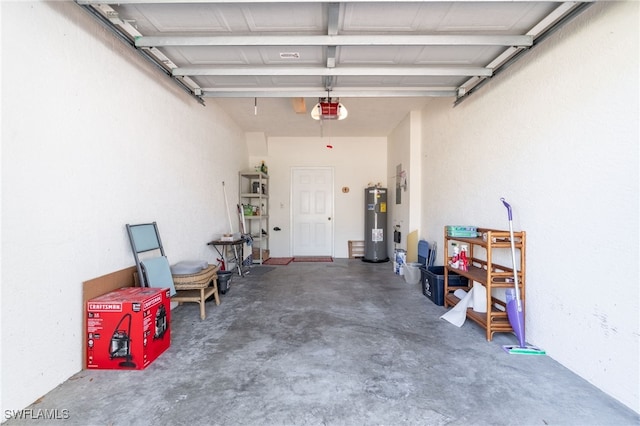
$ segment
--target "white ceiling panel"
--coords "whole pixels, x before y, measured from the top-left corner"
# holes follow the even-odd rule
[[[201,46],[189,46],[178,48],[170,46],[163,49],[166,54],[173,59],[177,66],[202,65],[248,65],[253,63],[244,50],[229,46],[221,46],[214,49]]]
[[[308,116],[293,113],[290,98],[305,98],[309,110],[322,97],[339,97],[349,110],[349,118],[334,127],[345,135],[361,135],[363,121],[369,120],[366,131],[385,137],[397,124],[396,115],[403,117],[413,108],[428,101],[429,97],[450,97],[453,104],[461,102],[587,7],[592,1],[526,1],[521,0],[467,1],[401,0],[397,1],[363,0],[354,1],[198,0],[76,0],[77,4],[148,60],[156,64],[158,69],[201,103],[217,102],[241,125],[273,136],[284,135],[303,136]],[[245,104],[253,105],[262,99],[269,107],[269,113],[247,118]],[[370,111],[383,104],[385,109],[394,108],[394,114],[381,114]],[[296,124],[282,123],[296,116]],[[367,109],[368,115],[352,109]]]
[[[315,76],[271,76],[269,77],[263,77],[264,80],[269,80],[272,84],[284,87],[310,87],[315,85],[322,84],[322,78]]]
[[[424,3],[414,3],[390,2],[388,3],[343,3],[344,9],[342,24],[341,29],[346,33],[360,32],[385,33],[392,33],[415,32],[425,30],[424,24],[429,22],[429,12],[437,12],[437,8],[426,8]]]
[[[317,33],[321,34],[326,25],[324,7],[324,3],[305,3],[301,4],[291,3],[273,3],[265,4],[245,4],[242,8],[247,24],[249,31],[256,32],[276,32],[289,33],[293,32],[312,33]]]
[[[185,34],[197,32],[213,33],[228,32],[232,31],[226,20],[223,9],[213,8],[209,5],[201,4],[172,4],[152,5],[140,5],[137,7],[138,11],[152,26],[149,30],[154,31],[158,34],[171,33],[185,33]],[[122,15],[128,15],[125,7]]]
[[[198,82],[202,88],[223,88],[227,89],[232,88],[247,88],[258,89],[269,83],[263,81],[264,77],[253,76],[249,77],[229,76],[215,77],[203,76],[193,77]]]
[[[505,47],[487,46],[427,46],[422,48],[417,53],[413,63],[419,65],[459,65],[468,66],[477,65],[482,66],[487,64],[494,58],[504,51]]]
[[[397,65],[403,63],[401,59],[403,56],[404,47],[397,46],[393,48],[389,48],[385,55],[380,55],[380,49],[375,46],[343,46],[338,49],[337,56],[340,65]]]
[[[506,3],[469,3],[458,3],[452,4],[447,14],[443,18],[437,29],[438,31],[455,32],[482,32],[501,33],[513,31],[513,30],[519,22],[532,13],[533,3]]]
[[[446,90],[451,90],[451,87],[457,87],[467,79],[466,77],[449,77],[445,79],[440,77],[420,76],[382,76],[364,77],[360,76],[354,77],[343,76],[337,78],[336,87],[356,87],[369,88],[374,91],[377,88],[417,88],[433,88],[442,87]]]

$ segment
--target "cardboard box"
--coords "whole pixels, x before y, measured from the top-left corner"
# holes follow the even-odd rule
[[[260,252],[259,248],[254,248],[253,247],[252,252],[253,262],[261,260],[260,259]],[[270,255],[270,251],[268,249],[264,249],[263,251],[262,249],[262,260],[266,260],[269,259]]]
[[[169,289],[129,287],[119,289],[87,301],[86,333],[87,331],[86,365],[87,369],[130,369],[143,370],[170,346],[170,302]]]
[[[83,329],[82,334],[83,338],[81,344],[82,355],[81,359],[85,361],[84,365],[86,366],[87,332],[86,330],[87,306],[87,302],[92,299],[120,288],[135,286],[134,279],[134,275],[137,276],[137,270],[135,265],[130,267],[117,271],[83,282],[83,288],[82,311],[81,318],[86,319],[82,321]]]

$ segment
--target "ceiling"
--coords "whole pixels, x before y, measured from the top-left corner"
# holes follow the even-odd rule
[[[420,109],[433,97],[449,97],[453,106],[479,90],[483,85],[591,4],[592,0],[582,2],[501,0],[489,2],[481,0],[461,1],[380,1],[164,0],[75,0],[78,4],[198,101],[204,104],[217,103],[247,132],[263,132],[268,136],[387,136],[410,111]],[[345,120],[312,120],[309,113],[321,97],[339,98],[350,114]]]

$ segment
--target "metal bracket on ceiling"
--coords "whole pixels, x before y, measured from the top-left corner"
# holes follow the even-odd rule
[[[180,88],[198,101],[201,105],[205,105],[202,95],[202,90],[189,76],[174,77],[172,70],[178,67],[156,48],[152,47],[150,48],[138,49],[135,44],[135,39],[142,36],[131,24],[134,20],[125,20],[120,18],[117,12],[107,5],[103,4],[98,4],[94,6],[86,4],[79,0],[74,2],[84,10],[122,42],[131,48],[142,57],[151,63],[154,67],[172,80]]]
[[[540,44],[545,40],[588,8],[592,6],[593,2],[588,1],[584,2],[564,2],[528,33],[534,37],[532,45],[527,47],[519,46],[514,46],[510,47],[493,61],[486,67],[492,70],[492,75],[484,77],[480,76],[475,76],[468,80],[459,87],[457,93],[453,106],[457,106],[471,95],[481,88],[496,76],[503,72],[522,57]]]
[[[334,76],[325,76],[324,79],[324,85],[327,92],[330,92],[333,88],[333,86]]]

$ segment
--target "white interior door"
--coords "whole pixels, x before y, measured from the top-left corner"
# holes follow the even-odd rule
[[[292,168],[292,203],[292,256],[333,256],[333,168]]]

